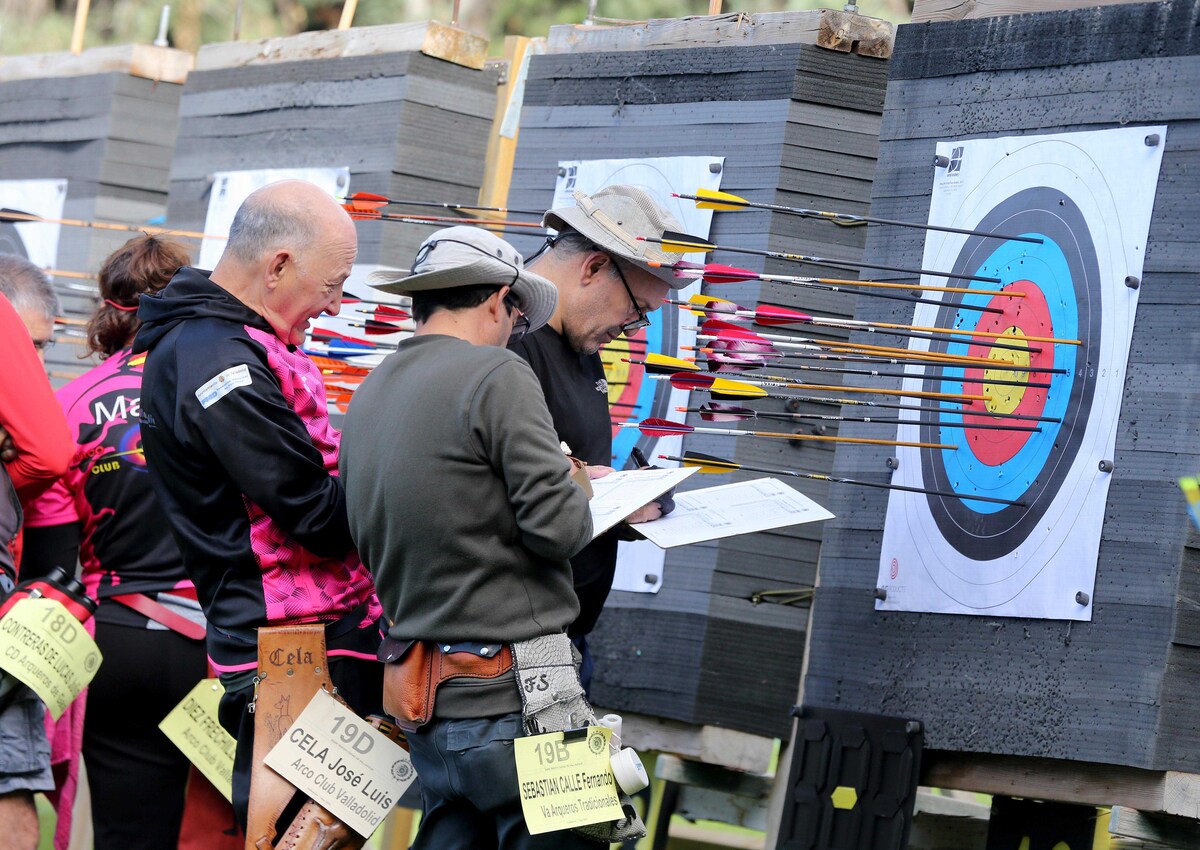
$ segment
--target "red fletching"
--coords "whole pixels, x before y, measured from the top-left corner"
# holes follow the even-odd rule
[[[670,382],[675,388],[688,390],[710,388],[714,383],[715,379],[711,374],[707,374],[700,372],[676,372],[670,376]]]
[[[399,333],[405,330],[390,322],[381,321],[373,319],[368,319],[364,324],[366,335],[385,335]]]
[[[710,283],[733,283],[759,279],[759,273],[742,268],[719,264],[707,264],[704,268],[703,280]]]
[[[343,204],[343,208],[350,212],[369,212],[376,211],[381,207],[386,205],[390,202],[387,197],[380,195],[371,193],[359,192],[349,197]]]
[[[402,320],[411,318],[411,314],[407,311],[387,304],[381,304],[375,308],[375,318],[380,319],[389,318]]]
[[[812,321],[813,317],[804,313],[776,306],[759,304],[755,312],[755,322],[762,325],[785,325]]]
[[[701,406],[700,413],[702,420],[712,422],[726,422],[739,421],[749,418],[754,418],[755,412],[748,408],[716,402],[710,402]]]
[[[694,432],[694,427],[660,418],[647,418],[638,423],[638,428],[644,433],[658,436],[687,434]]]
[[[701,327],[701,331],[707,335],[716,335],[747,340],[762,341],[761,337],[755,333],[737,325],[721,320],[711,319],[704,322]]]

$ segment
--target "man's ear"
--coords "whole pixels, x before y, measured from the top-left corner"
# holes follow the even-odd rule
[[[602,251],[591,251],[583,258],[581,268],[581,285],[586,286],[603,280],[602,273],[612,263],[609,255]]]
[[[267,289],[274,289],[278,284],[282,278],[285,269],[289,263],[294,263],[294,256],[288,251],[281,250],[276,252],[269,258],[267,270]]]

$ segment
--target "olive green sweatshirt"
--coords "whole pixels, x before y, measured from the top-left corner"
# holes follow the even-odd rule
[[[423,335],[406,340],[367,377],[355,394],[344,423],[340,459],[341,477],[346,490],[351,533],[364,563],[371,571],[394,637],[451,643],[465,641],[509,643],[565,630],[579,612],[568,559],[590,541],[592,528],[587,496],[570,478],[571,465],[560,449],[538,380],[528,365],[513,352],[441,335]]]

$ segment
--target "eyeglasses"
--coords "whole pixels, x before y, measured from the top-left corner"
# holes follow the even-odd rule
[[[638,318],[621,326],[622,332],[625,336],[629,336],[637,331],[650,325],[651,320],[643,311],[631,290],[616,258],[610,255],[610,259],[624,287],[637,314]]]
[[[42,352],[49,351],[54,345],[56,341],[52,338],[47,339],[36,339],[32,340],[35,350]]]
[[[517,300],[513,294],[510,292],[504,296],[504,302],[510,313],[514,310],[518,310],[518,315],[511,330],[509,340],[510,345],[523,339],[530,327],[530,322],[529,318],[520,312]]]

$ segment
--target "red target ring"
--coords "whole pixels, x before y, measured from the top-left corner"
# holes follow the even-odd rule
[[[973,453],[978,460],[988,466],[999,466],[1014,458],[1030,438],[1030,433],[977,429],[970,425],[1002,422],[1002,418],[987,413],[1041,416],[1046,406],[1046,388],[992,383],[992,379],[1020,382],[1045,383],[1050,373],[1024,371],[1028,368],[1049,368],[1054,366],[1054,344],[1035,341],[1024,342],[1028,350],[1001,349],[986,343],[990,337],[974,339],[968,349],[969,356],[990,359],[996,366],[967,368],[964,374],[964,393],[990,396],[987,401],[974,401],[964,407],[975,413],[964,416],[965,432]],[[1005,334],[1001,341],[1012,346],[1037,337],[1055,337],[1048,303],[1040,288],[1030,280],[1019,280],[1005,286],[1004,291],[1024,293],[1024,297],[992,297],[987,306],[1001,308],[1001,313],[985,313],[976,328],[980,332]]]

